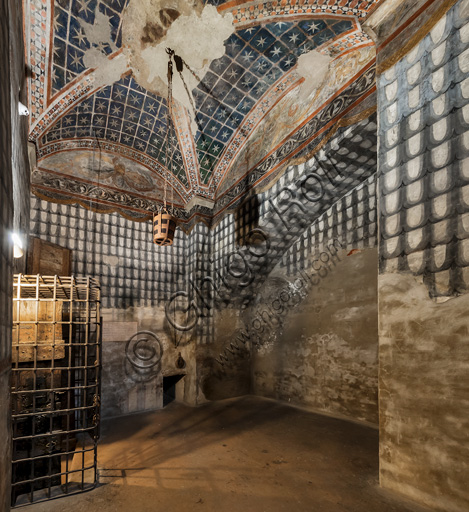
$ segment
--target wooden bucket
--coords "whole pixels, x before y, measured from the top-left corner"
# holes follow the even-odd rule
[[[153,214],[153,242],[158,245],[172,245],[174,237],[176,226],[176,220],[171,214],[164,210],[161,211],[161,212]]]

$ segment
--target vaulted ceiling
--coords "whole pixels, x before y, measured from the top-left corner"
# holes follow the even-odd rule
[[[128,217],[146,220],[163,200],[165,178],[168,184],[168,197],[175,205],[175,211],[187,228],[199,219],[209,223],[238,203],[253,186],[266,186],[289,161],[305,158],[349,118],[349,122],[369,114],[374,85],[375,46],[359,25],[380,0],[335,0],[211,1],[206,4],[183,0],[24,0],[26,61],[29,68],[30,141],[36,144],[37,164],[32,177],[33,193],[56,202],[75,202],[102,211],[118,211]],[[166,46],[171,46],[186,62],[182,79],[175,75],[171,145],[166,146],[167,118]]]

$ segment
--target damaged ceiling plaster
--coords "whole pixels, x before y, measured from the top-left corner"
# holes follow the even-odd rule
[[[204,76],[213,60],[220,58],[225,54],[224,42],[234,31],[232,14],[220,15],[215,7],[210,4],[205,6],[185,0],[146,0],[143,5],[139,2],[130,2],[123,24],[123,43],[127,46],[132,70],[136,80],[141,86],[163,97],[167,97],[167,77],[168,57],[165,48],[170,48],[188,64],[200,77]],[[178,74],[174,69],[173,97],[187,108],[193,117],[194,115],[188,95]],[[189,88],[189,92],[197,86],[199,82],[185,67],[183,73],[184,79]],[[194,135],[196,131],[196,122],[192,123]]]
[[[30,96],[32,113],[30,138],[37,146],[38,160],[32,188],[52,201],[63,201],[68,195],[86,203],[87,187],[77,185],[83,178],[92,179],[84,159],[77,156],[102,140],[106,142],[107,178],[98,185],[120,187],[125,194],[104,194],[116,210],[141,221],[148,218],[157,206],[162,192],[158,190],[165,174],[174,192],[181,220],[190,223],[202,219],[209,223],[212,216],[228,211],[245,192],[237,183],[255,170],[273,152],[330,102],[336,93],[345,89],[375,58],[374,42],[360,29],[359,17],[364,17],[377,1],[365,0],[353,15],[337,0],[335,9],[325,9],[318,0],[310,0],[310,13],[297,10],[271,16],[267,13],[251,16],[250,22],[238,17],[241,11],[257,12],[256,0],[237,10],[221,2],[216,6],[202,0],[49,0],[50,31],[53,44],[48,55],[46,101],[36,109]],[[165,148],[168,55],[165,48],[170,48],[186,62],[183,75],[187,90],[175,70],[173,81],[174,121],[177,136],[168,163]],[[146,171],[150,190],[134,189],[124,174],[138,168],[139,177]],[[60,191],[57,176],[52,179],[47,173],[60,174]],[[75,169],[63,164],[71,160],[76,163]],[[265,168],[258,183],[271,172]]]

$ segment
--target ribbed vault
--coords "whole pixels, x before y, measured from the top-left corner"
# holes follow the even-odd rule
[[[266,188],[291,161],[310,157],[341,127],[367,118],[374,110],[375,45],[362,30],[359,23],[374,9],[378,0],[312,0],[300,2],[214,2],[189,4],[187,0],[24,0],[26,56],[29,74],[30,141],[36,144],[37,165],[33,175],[33,192],[55,202],[74,202],[103,211],[117,211],[130,218],[145,220],[161,205],[165,177],[183,230],[202,220],[211,225],[236,206],[252,188]],[[166,148],[167,110],[164,48],[170,43],[188,64],[182,73],[191,97],[187,97],[180,79],[176,75],[173,111],[174,130],[170,145]]]

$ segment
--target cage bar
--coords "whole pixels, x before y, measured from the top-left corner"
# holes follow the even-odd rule
[[[11,505],[16,507],[94,488],[97,482],[97,447],[99,436],[100,404],[101,343],[100,288],[98,280],[88,277],[66,277],[16,274],[14,278],[11,399],[13,440],[12,485]]]

